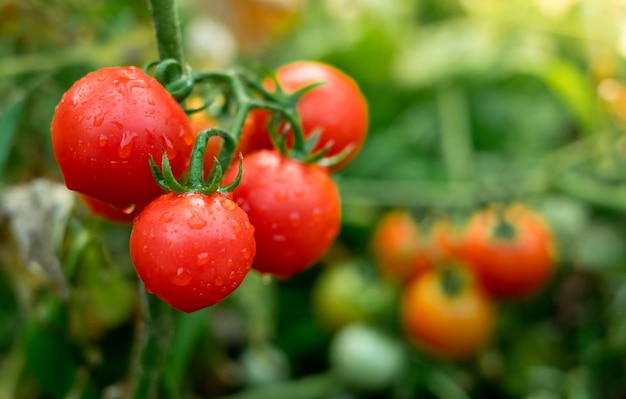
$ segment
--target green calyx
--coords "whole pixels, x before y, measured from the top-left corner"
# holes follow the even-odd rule
[[[189,114],[207,109],[218,120],[223,121],[228,130],[233,133],[231,137],[238,141],[245,122],[250,112],[255,109],[263,109],[271,114],[267,127],[273,145],[281,154],[305,163],[313,163],[328,167],[340,163],[353,152],[354,148],[350,146],[337,155],[327,157],[331,143],[320,149],[315,149],[322,132],[316,131],[305,137],[297,105],[305,94],[324,84],[320,82],[307,85],[289,94],[280,85],[275,75],[268,76],[273,82],[274,89],[267,89],[258,77],[248,72],[237,69],[222,71],[202,71],[192,72],[174,59],[166,59],[159,62],[148,64],[143,70],[151,73],[181,105],[201,85],[207,84],[207,90],[200,90],[204,103],[201,107],[193,109],[184,109]],[[218,158],[221,165],[229,165],[235,153],[222,149]]]
[[[151,156],[149,160],[152,173],[157,184],[164,190],[178,193],[191,192],[196,192],[205,194],[209,194],[217,192],[231,192],[239,184],[242,174],[242,157],[240,156],[238,173],[235,179],[230,184],[222,185],[224,171],[217,157],[215,160],[215,164],[209,176],[205,178],[204,174],[204,157],[209,139],[215,136],[221,137],[223,140],[222,147],[227,151],[234,152],[237,143],[231,134],[224,130],[219,128],[210,128],[204,130],[199,133],[194,144],[190,161],[189,172],[186,178],[177,179],[173,174],[167,154],[163,150],[161,169],[156,163]]]

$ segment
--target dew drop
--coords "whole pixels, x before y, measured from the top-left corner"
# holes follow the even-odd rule
[[[243,258],[246,260],[250,259],[251,255],[247,248],[243,248],[241,251]]]
[[[202,265],[206,264],[209,260],[209,254],[205,252],[204,252],[197,255],[197,263],[198,265]]]
[[[282,190],[278,191],[277,190],[274,194],[274,198],[280,203],[284,203],[287,200],[288,196],[286,192]]]
[[[170,239],[168,239],[167,241],[166,239],[165,246],[168,248],[170,248],[172,244],[172,240]]]
[[[187,221],[188,226],[192,229],[200,229],[204,228],[207,224],[207,222],[196,214],[195,213],[191,215]]]
[[[184,286],[188,285],[190,281],[192,276],[190,271],[182,267],[179,267],[176,271],[176,272],[171,281],[174,285],[180,286]]]
[[[225,209],[230,210],[234,210],[236,206],[236,204],[231,200],[227,198],[221,200],[221,204]]]
[[[317,207],[313,209],[312,213],[312,217],[313,221],[320,221],[321,219],[321,212],[320,208],[317,208]]]
[[[272,275],[268,273],[265,273],[261,275],[261,280],[263,284],[268,285],[272,283],[273,277]]]
[[[236,232],[240,232],[242,229],[240,225],[236,220],[232,220],[233,226],[233,230]]]
[[[101,134],[98,138],[98,146],[100,147],[104,147],[106,145],[107,141],[107,136],[103,134]]]
[[[130,157],[133,149],[133,143],[137,136],[134,132],[129,131],[125,131],[122,136],[118,150],[118,154],[120,158],[125,159]]]
[[[143,245],[142,248],[142,253],[147,253],[148,251],[148,247],[147,245]]]
[[[219,276],[217,276],[214,282],[215,285],[219,287],[220,286],[222,286],[223,282],[222,278]]]
[[[286,240],[286,236],[284,235],[278,234],[274,234],[272,237],[274,241],[281,242],[285,242]]]
[[[104,120],[104,117],[100,114],[98,114],[94,116],[93,122],[93,126],[95,127],[99,127],[103,124]]]
[[[291,212],[289,215],[289,220],[292,227],[296,227],[300,226],[301,222],[301,218],[299,213],[297,212]]]
[[[161,215],[160,220],[165,223],[168,223],[172,221],[174,217],[174,215],[173,211],[167,211]]]
[[[133,212],[134,212],[136,208],[135,204],[132,204],[128,206],[120,209],[123,214],[129,215]]]

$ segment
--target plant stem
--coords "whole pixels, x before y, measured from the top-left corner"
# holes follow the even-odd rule
[[[453,86],[444,86],[438,90],[437,99],[441,137],[441,142],[443,158],[451,178],[455,180],[472,178],[474,165],[472,150],[471,136],[468,118],[467,102],[463,92],[460,88]]]
[[[132,387],[129,398],[136,399],[149,399],[156,398],[161,380],[163,370],[166,364],[166,357],[175,323],[175,309],[155,296],[146,292],[141,282],[139,286],[141,302],[142,318],[138,323],[136,355],[131,369]]]
[[[184,68],[185,64],[183,54],[182,37],[179,18],[175,0],[149,0],[150,7],[155,31],[157,44],[158,48],[159,58],[162,61],[169,58],[174,59]]]

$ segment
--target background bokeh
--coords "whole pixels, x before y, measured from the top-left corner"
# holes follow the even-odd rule
[[[626,5],[619,1],[567,0],[236,0],[179,1],[187,60],[195,70],[239,66],[262,72],[299,59],[318,60],[337,66],[357,81],[370,105],[369,139],[353,163],[334,176],[343,200],[342,232],[335,245],[317,265],[287,281],[276,281],[251,273],[240,289],[216,307],[179,317],[167,365],[164,391],[177,398],[482,398],[577,399],[626,397],[626,123]],[[65,185],[52,155],[49,128],[55,106],[72,83],[91,70],[110,65],[143,65],[157,57],[149,10],[144,0],[0,0],[0,398],[120,398],[133,372],[131,367],[141,294],[128,254],[129,227],[97,219]],[[530,298],[499,303],[494,339],[470,360],[454,361],[429,355],[412,346],[404,336],[397,317],[398,289],[380,278],[372,254],[371,237],[380,217],[393,208],[409,209],[419,223],[430,223],[442,216],[463,221],[484,204],[520,201],[539,211],[555,232],[558,244],[558,269],[547,286]]]

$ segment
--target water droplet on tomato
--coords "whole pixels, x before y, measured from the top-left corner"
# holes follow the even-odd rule
[[[287,200],[288,196],[286,192],[282,190],[275,192],[274,195],[275,198],[278,202],[283,203]]]
[[[204,228],[207,224],[207,222],[196,214],[194,213],[188,218],[187,223],[190,229],[200,229]]]
[[[274,241],[281,242],[285,242],[286,240],[286,236],[281,234],[274,234],[272,237]]]
[[[148,247],[147,245],[143,245],[142,248],[142,253],[147,253],[148,251]]]
[[[291,212],[289,216],[289,220],[292,227],[296,227],[300,226],[301,222],[301,218],[299,213],[297,212]]]
[[[197,263],[198,265],[202,265],[206,264],[209,260],[209,254],[205,252],[204,252],[197,255]]]
[[[236,204],[231,200],[227,198],[221,200],[221,204],[225,209],[229,210],[233,210],[236,208]]]
[[[95,127],[99,127],[103,124],[104,120],[104,116],[100,115],[102,114],[98,114],[94,116],[93,122],[93,126]]]
[[[247,248],[243,248],[241,251],[243,258],[246,260],[250,259],[251,255]]]
[[[167,248],[170,248],[172,244],[172,240],[171,239],[167,239],[169,240],[166,240],[165,244]]]
[[[167,211],[161,215],[160,220],[165,223],[168,223],[172,221],[174,217],[174,215],[173,211]]]
[[[312,213],[312,217],[313,221],[317,221],[316,222],[321,220],[321,212],[320,208],[317,208],[317,207],[313,209]]]
[[[177,268],[176,272],[171,281],[174,285],[181,286],[185,286],[189,284],[191,280],[192,275],[190,271],[187,269],[182,267],[178,267],[180,268]]]
[[[101,134],[98,138],[98,146],[100,147],[104,147],[106,145],[107,141],[107,136],[103,134]]]
[[[223,282],[222,278],[219,276],[217,276],[214,282],[215,285],[218,286],[222,286]]]
[[[135,204],[132,204],[128,206],[120,209],[123,214],[129,215],[133,212],[134,212],[136,208]]]
[[[120,158],[125,159],[130,157],[133,149],[133,145],[134,141],[137,137],[136,133],[129,131],[125,131],[122,136],[118,150],[118,154]]]
[[[236,220],[232,220],[233,226],[233,230],[236,232],[240,232],[242,229],[240,225]]]

